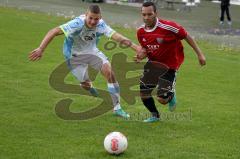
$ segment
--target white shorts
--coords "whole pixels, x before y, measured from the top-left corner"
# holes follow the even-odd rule
[[[80,82],[85,82],[83,81],[89,80],[88,70],[88,66],[89,66],[98,71],[100,71],[102,67],[102,65],[109,62],[107,58],[103,53],[99,51],[95,54],[81,54],[75,55],[73,54],[71,59],[68,60],[68,66],[70,69],[72,73]]]

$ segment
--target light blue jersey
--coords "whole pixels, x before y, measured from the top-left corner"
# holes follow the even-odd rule
[[[96,28],[92,29],[86,27],[85,22],[85,15],[81,15],[81,16],[75,18],[67,23],[60,26],[61,30],[64,32],[65,36],[64,46],[63,51],[66,58],[69,59],[71,58],[72,54],[78,55],[81,54],[97,54],[99,51],[97,47],[97,43],[100,37],[100,36],[104,35],[108,37],[109,38],[116,32],[111,28],[101,19],[97,25]]]

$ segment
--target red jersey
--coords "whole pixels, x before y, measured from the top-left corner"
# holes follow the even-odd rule
[[[147,52],[147,56],[149,60],[163,63],[171,69],[173,69],[177,70],[180,66],[184,60],[184,55],[183,46],[181,42],[181,40],[185,38],[187,35],[187,33],[183,27],[179,25],[174,22],[165,20],[157,19],[157,21],[153,29],[149,30],[145,30],[145,26],[140,27],[137,32],[137,34],[138,40],[141,45],[141,46],[145,48]]]

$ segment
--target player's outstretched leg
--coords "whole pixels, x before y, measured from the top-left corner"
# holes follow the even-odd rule
[[[108,84],[107,83],[109,93],[110,93],[112,100],[114,109],[113,107],[113,110],[115,115],[120,116],[125,118],[129,118],[130,116],[129,114],[124,111],[121,107],[120,102],[120,88],[118,83],[115,78],[113,71],[112,71],[110,63],[107,63],[103,64],[101,71],[103,75],[107,80]]]

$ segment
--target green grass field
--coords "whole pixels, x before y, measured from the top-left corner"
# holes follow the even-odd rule
[[[185,113],[191,111],[191,120],[187,118],[183,120],[164,120],[158,123],[146,124],[136,120],[127,121],[113,116],[111,112],[87,121],[72,120],[68,121],[61,119],[55,114],[55,105],[58,101],[67,97],[72,98],[74,102],[71,107],[71,111],[76,112],[83,111],[93,107],[100,103],[101,99],[73,94],[65,94],[52,89],[49,84],[49,76],[56,67],[64,61],[62,54],[63,37],[56,38],[47,49],[41,61],[34,63],[28,61],[28,53],[39,45],[40,41],[48,30],[67,21],[60,17],[55,17],[43,14],[4,8],[0,8],[0,33],[1,37],[0,48],[0,72],[0,86],[1,90],[0,99],[0,159],[15,159],[52,158],[61,159],[78,158],[82,159],[123,158],[129,158],[156,159],[160,158],[173,159],[194,159],[199,158],[204,159],[223,158],[240,158],[240,111],[239,84],[240,56],[238,51],[230,49],[219,50],[217,45],[213,45],[203,41],[197,41],[207,57],[207,66],[201,69],[193,52],[187,45],[185,51],[186,59],[178,74],[177,88],[178,100],[178,107],[175,113]],[[103,147],[104,136],[112,131],[119,131],[125,134],[128,139],[129,147],[125,153],[117,157],[107,154]],[[147,112],[137,96],[137,103],[130,105],[123,101],[122,105],[130,114],[143,113]],[[119,27],[115,27],[116,30],[132,39],[135,39],[135,30],[129,30]],[[98,88],[105,89],[106,85],[102,77],[98,76],[95,84]],[[70,74],[66,79],[67,83],[79,84]],[[123,50],[117,49],[110,52],[105,52],[110,58],[115,53]],[[167,108],[157,104],[160,111],[168,113]],[[99,46],[104,52],[103,45],[107,39],[103,38]],[[133,55],[133,51],[126,51],[130,61]],[[131,72],[129,76],[139,75],[139,72]]]

